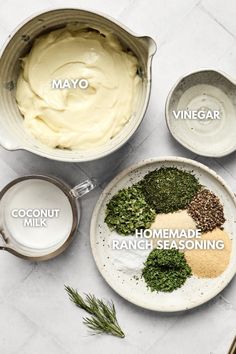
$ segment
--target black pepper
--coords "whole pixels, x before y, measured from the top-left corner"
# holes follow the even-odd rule
[[[193,218],[196,223],[198,228],[203,232],[211,231],[217,227],[221,228],[225,221],[224,213],[222,204],[220,203],[220,199],[212,192],[205,188],[200,190],[196,196],[193,199],[189,205],[187,210],[188,210],[189,215]]]

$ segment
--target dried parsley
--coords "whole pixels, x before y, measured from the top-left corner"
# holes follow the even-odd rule
[[[185,258],[184,253],[182,253],[178,250],[174,249],[165,250],[159,249],[154,249],[149,255],[144,265],[145,266],[142,272],[142,277],[144,278],[148,288],[153,291],[171,292],[180,287],[185,283],[186,279],[192,275],[191,269],[188,265]]]
[[[150,208],[145,199],[139,184],[135,184],[132,186],[121,190],[114,196],[113,196],[107,205],[105,221],[110,229],[115,230],[120,234],[127,235],[134,233],[136,229],[149,228],[151,224],[155,218],[155,211]]]
[[[191,201],[201,187],[196,177],[192,174],[174,167],[163,167],[147,174],[141,182],[142,190],[147,201],[151,207],[155,209],[157,213],[167,213],[176,211],[181,209],[185,209],[186,207]]]

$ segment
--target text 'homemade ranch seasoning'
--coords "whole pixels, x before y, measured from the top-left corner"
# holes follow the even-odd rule
[[[129,274],[133,273],[140,278],[144,278],[148,288],[152,291],[172,292],[183,285],[189,277],[194,276],[201,278],[214,278],[220,276],[227,268],[230,261],[232,242],[228,234],[223,228],[225,222],[224,209],[218,196],[200,184],[199,180],[193,173],[173,167],[162,167],[148,173],[139,182],[118,191],[110,200],[107,205],[105,221],[112,232],[111,245],[113,264],[119,270]]]
[[[136,57],[130,52],[124,49],[117,38],[112,33],[102,33],[96,29],[64,27],[66,28],[53,31],[36,39],[30,52],[22,61],[22,69],[17,83],[16,98],[18,106],[24,118],[24,126],[29,133],[46,145],[53,148],[82,149],[92,149],[107,143],[119,133],[135,112],[141,85],[141,79],[138,73],[138,62]],[[67,85],[59,85],[58,89],[52,87],[52,83],[56,80],[66,80]],[[74,82],[80,82],[75,88]]]

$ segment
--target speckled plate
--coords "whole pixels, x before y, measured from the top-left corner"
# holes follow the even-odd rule
[[[172,312],[186,310],[200,305],[210,300],[225,288],[235,274],[236,270],[236,199],[233,193],[221,177],[218,176],[215,172],[204,165],[192,160],[173,156],[146,160],[128,168],[121,173],[110,182],[101,195],[95,207],[91,221],[90,236],[92,251],[95,261],[100,272],[109,285],[120,295],[127,300],[137,305],[147,309],[166,312]],[[195,277],[188,278],[183,287],[171,293],[162,293],[150,292],[147,288],[145,283],[142,279],[137,281],[133,278],[133,274],[119,270],[115,264],[113,258],[110,245],[110,238],[114,236],[104,222],[106,206],[111,197],[123,188],[129,186],[138,181],[148,172],[162,166],[169,167],[175,167],[193,172],[199,179],[201,184],[205,185],[219,197],[223,205],[226,219],[224,226],[229,235],[232,240],[232,251],[229,265],[222,275],[213,279],[199,279]]]

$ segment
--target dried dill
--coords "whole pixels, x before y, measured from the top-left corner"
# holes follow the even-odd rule
[[[139,184],[135,184],[132,186],[121,190],[114,196],[113,196],[107,205],[105,221],[111,230],[116,230],[120,234],[124,235],[128,235],[134,233],[136,229],[149,228],[151,224],[154,220],[156,215],[154,210],[148,205],[142,192],[141,188]]]
[[[174,167],[163,167],[147,174],[141,182],[142,190],[144,194],[146,200],[151,207],[155,209],[157,213],[167,213],[176,211],[181,209],[185,209],[186,207],[191,201],[201,187],[196,177],[192,174]]]
[[[172,249],[166,250],[154,249],[149,255],[144,265],[144,268],[142,272],[142,277],[144,278],[148,288],[152,291],[171,292],[179,288],[185,283],[186,279],[192,275],[191,269],[187,263],[184,254],[179,251],[180,250]]]

